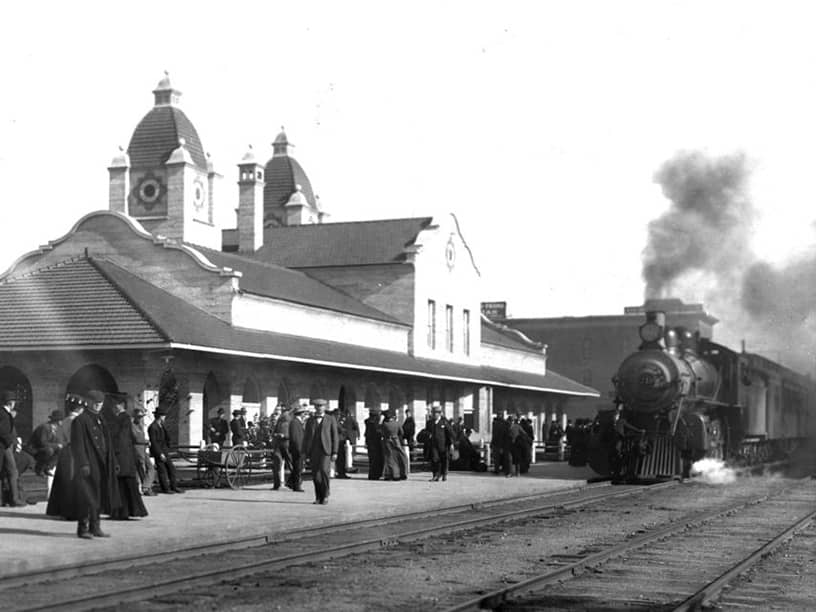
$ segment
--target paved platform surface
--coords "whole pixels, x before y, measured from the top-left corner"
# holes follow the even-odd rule
[[[361,473],[348,480],[332,479],[330,504],[314,505],[313,485],[309,479],[304,484],[305,493],[295,493],[286,488],[274,492],[269,482],[253,484],[242,489],[188,489],[183,495],[161,495],[143,498],[149,513],[148,517],[126,521],[102,520],[102,528],[113,536],[107,539],[81,540],[76,537],[76,523],[45,516],[45,503],[25,508],[0,508],[0,577],[80,563],[174,550],[197,544],[221,543],[240,538],[284,532],[293,529],[388,516],[399,512],[418,511],[498,499],[504,496],[545,492],[581,486],[593,475],[589,469],[571,467],[565,463],[545,462],[532,466],[529,474],[516,478],[507,478],[489,473],[451,472],[447,482],[430,482],[428,472],[413,473],[406,482],[370,481]]]

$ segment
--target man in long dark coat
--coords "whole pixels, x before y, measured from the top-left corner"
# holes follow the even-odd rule
[[[166,407],[160,406],[154,413],[155,419],[148,428],[148,433],[150,444],[150,453],[154,460],[161,490],[164,493],[183,493],[184,491],[178,488],[175,467],[169,455],[170,446],[170,437],[164,424],[167,412]]]
[[[73,455],[75,470],[74,481],[77,497],[76,501],[79,516],[77,532],[78,537],[85,539],[96,537],[109,537],[100,527],[100,514],[111,514],[119,506],[119,496],[116,476],[118,469],[114,454],[114,450],[110,434],[100,413],[105,397],[101,391],[92,391],[88,393],[89,407],[73,420],[71,427],[71,451]]]
[[[306,424],[304,444],[304,448],[310,457],[316,499],[315,504],[327,504],[330,492],[330,477],[331,463],[336,460],[339,444],[339,433],[337,423],[333,416],[325,414],[327,402],[323,399],[315,399],[314,404],[316,412]]]
[[[430,458],[433,475],[430,481],[439,481],[440,477],[445,482],[447,477],[450,455],[453,443],[453,438],[451,426],[443,416],[441,406],[435,404],[432,409],[432,416],[426,427],[428,444],[430,449]]]
[[[352,453],[360,433],[359,426],[355,417],[344,407],[339,411],[338,424],[340,435],[340,442],[336,466],[337,478],[350,478],[348,471],[352,466],[347,463],[347,459],[346,442],[350,445]]]
[[[381,413],[380,409],[376,407],[371,407],[369,416],[365,421],[365,441],[369,463],[368,480],[377,480],[382,477],[384,469],[384,455],[383,440],[381,426]]]
[[[22,506],[26,505],[20,494],[18,486],[19,475],[14,455],[15,447],[17,443],[17,436],[14,419],[14,409],[17,398],[16,393],[12,391],[1,391],[0,396],[0,431],[0,478],[5,479],[10,492],[10,506]]]
[[[229,428],[229,424],[224,417],[225,412],[223,408],[218,408],[216,416],[209,421],[209,425],[207,437],[210,443],[215,443],[219,445],[219,448],[224,446]]]
[[[302,478],[304,466],[304,429],[303,420],[307,410],[304,406],[299,406],[294,409],[294,415],[289,423],[289,450],[292,465],[290,475],[287,481],[286,485],[295,492],[304,492],[302,485]]]

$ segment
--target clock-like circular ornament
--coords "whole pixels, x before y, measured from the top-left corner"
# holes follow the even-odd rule
[[[138,193],[139,199],[149,208],[156,204],[160,197],[162,192],[162,185],[155,177],[147,177],[139,183]]]
[[[454,243],[452,237],[448,240],[445,251],[445,255],[446,263],[449,269],[451,269],[454,267],[456,259],[456,251]]]
[[[206,188],[203,181],[199,178],[196,178],[193,184],[193,205],[197,211],[201,211],[204,207],[206,199]]]

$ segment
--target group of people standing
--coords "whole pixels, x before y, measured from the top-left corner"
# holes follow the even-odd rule
[[[164,424],[166,410],[160,406],[155,412],[155,419],[146,430],[144,424],[145,410],[139,407],[128,413],[126,396],[93,390],[84,394],[67,393],[64,410],[54,410],[46,422],[35,429],[29,441],[20,452],[13,452],[16,435],[14,424],[14,410],[17,398],[13,391],[0,392],[3,408],[0,412],[0,475],[9,491],[10,505],[17,506],[26,503],[20,491],[19,474],[27,468],[29,458],[34,464],[36,473],[47,478],[47,515],[77,522],[77,537],[84,539],[109,536],[101,529],[100,516],[107,515],[115,521],[147,516],[148,512],[142,500],[144,495],[154,495],[153,482],[157,472],[161,491],[167,493],[182,493],[177,484],[175,469],[169,456],[170,440]],[[105,403],[110,407],[103,414]]]
[[[507,477],[515,477],[528,472],[532,461],[534,434],[532,424],[527,418],[521,418],[516,414],[511,414],[505,409],[495,418],[492,425],[492,438],[491,443],[494,465],[494,473],[502,473]]]

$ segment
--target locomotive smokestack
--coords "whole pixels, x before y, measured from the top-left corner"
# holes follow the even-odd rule
[[[666,312],[657,310],[648,310],[646,313],[646,321],[639,327],[639,332],[642,343],[639,350],[652,349],[662,349],[666,320]]]

